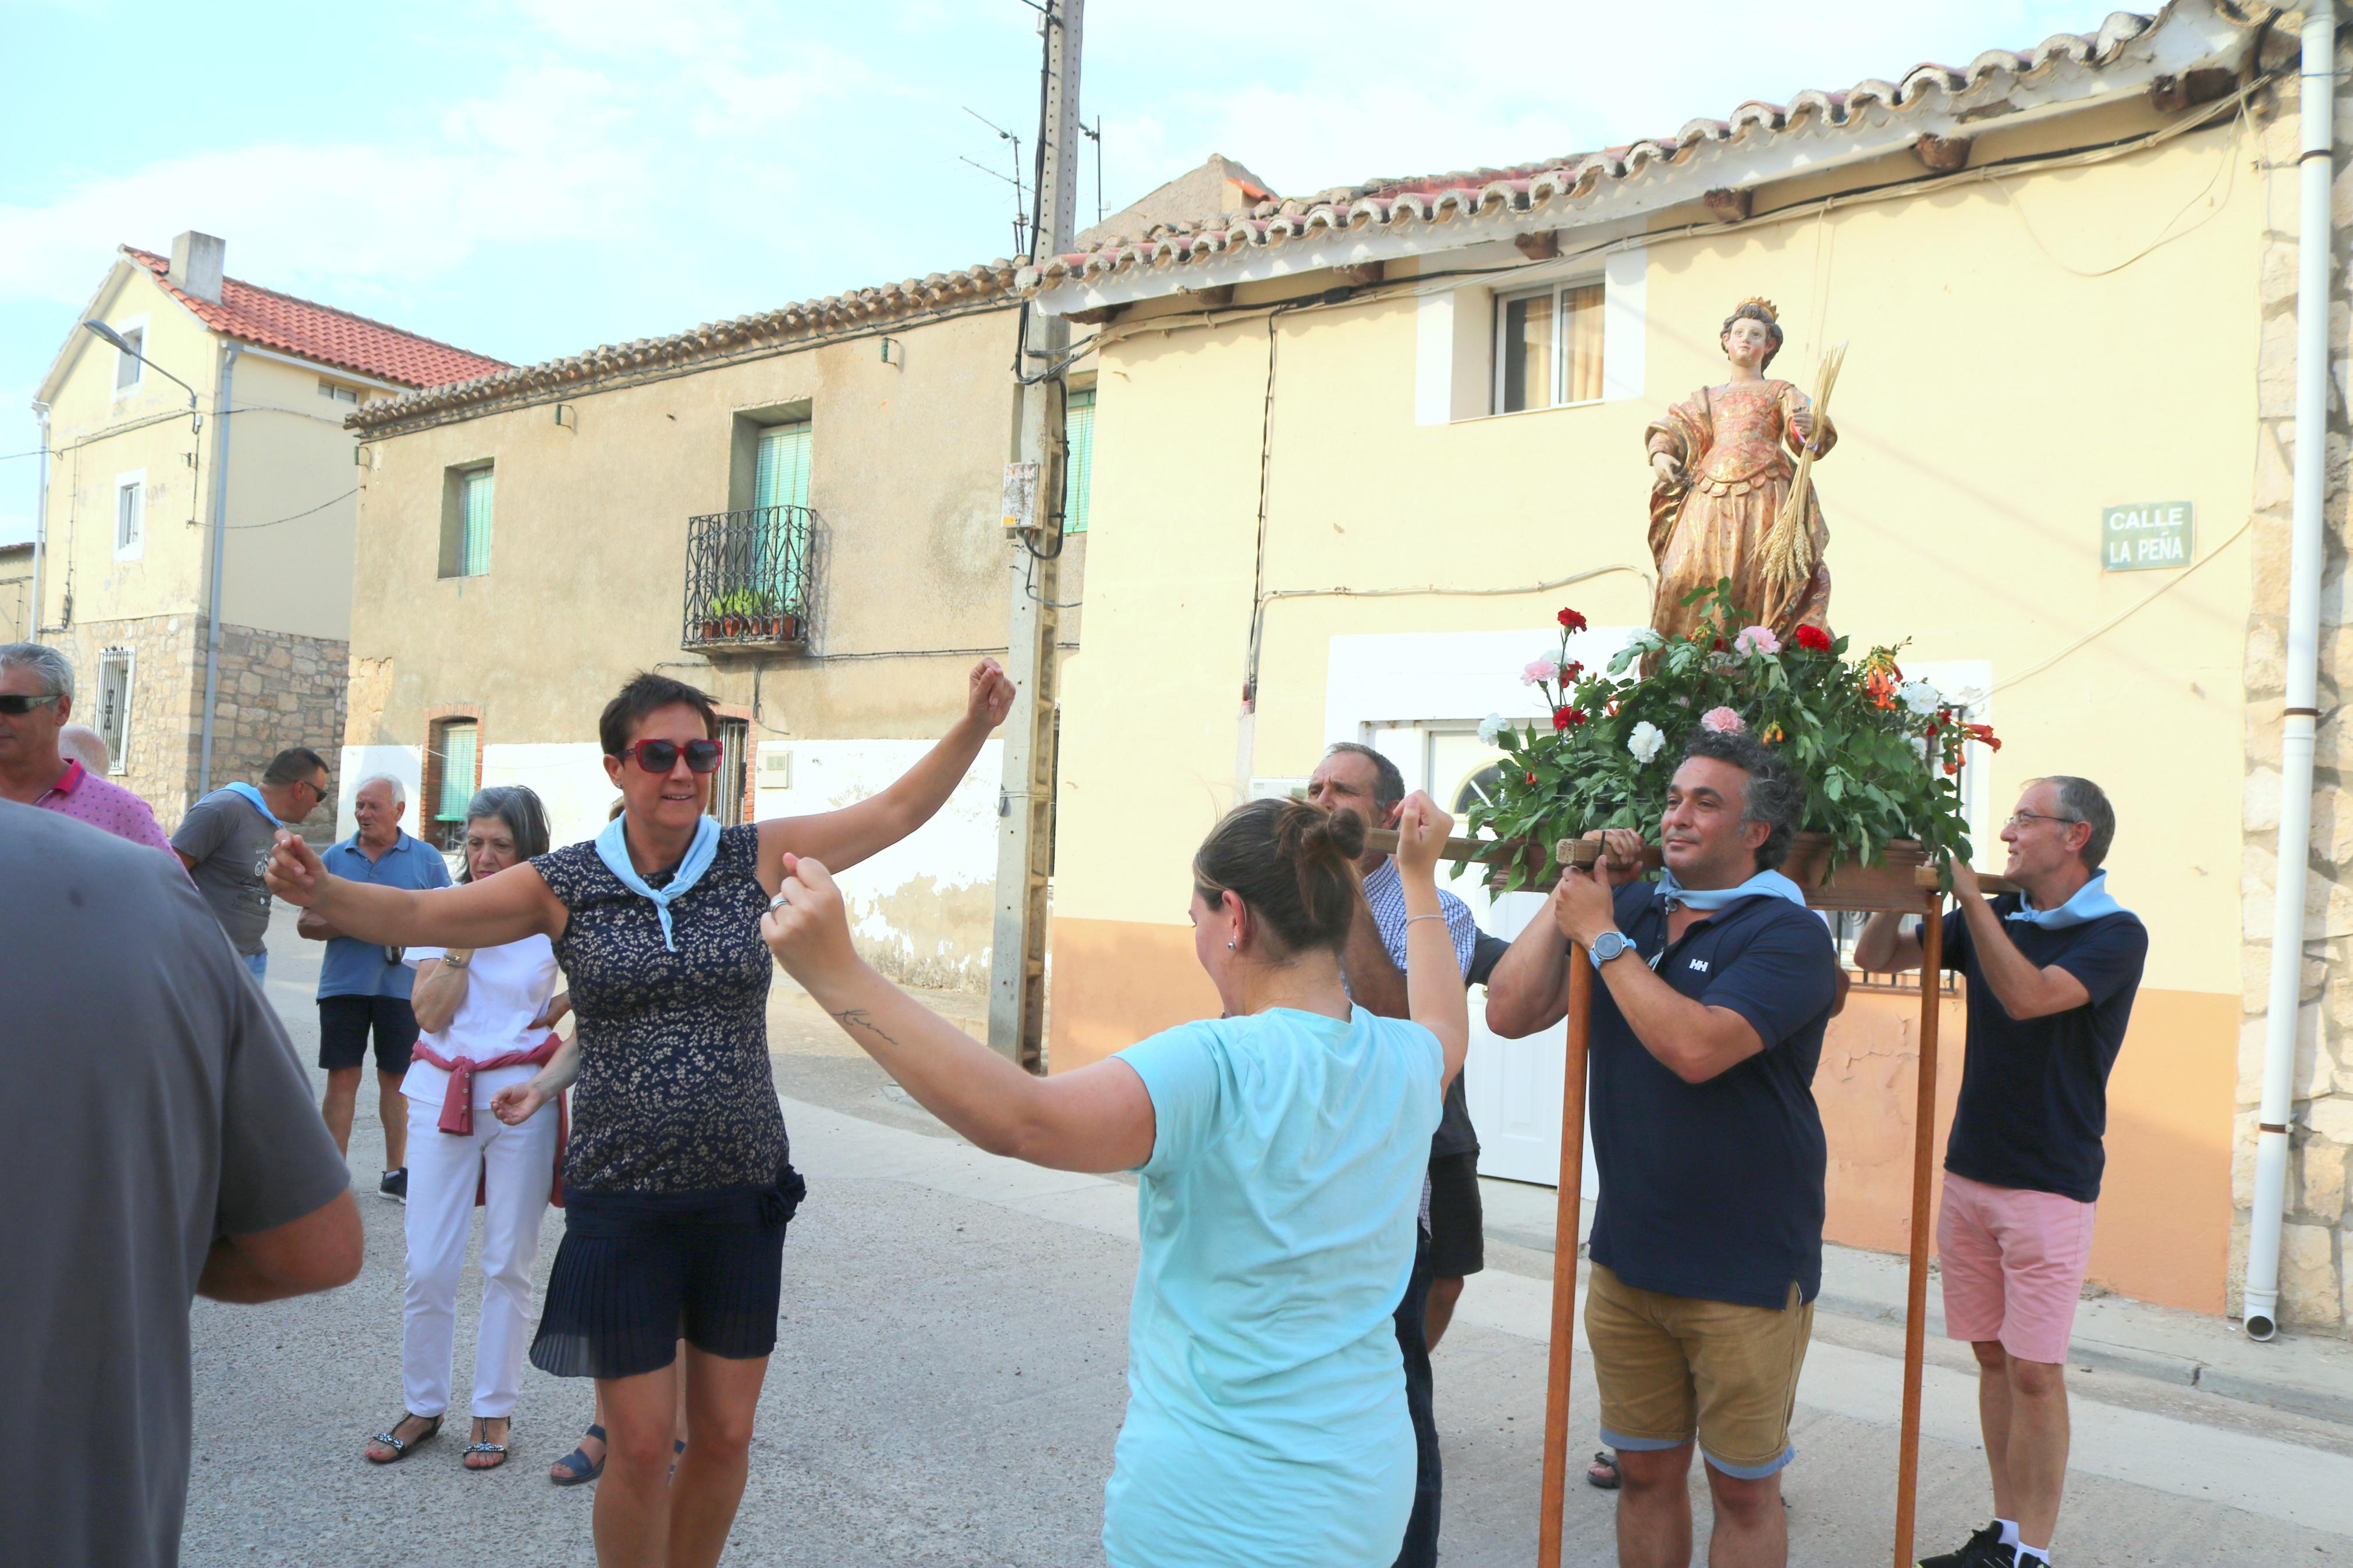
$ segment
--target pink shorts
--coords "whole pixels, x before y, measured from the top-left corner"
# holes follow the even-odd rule
[[[2010,1355],[2023,1361],[2063,1363],[2091,1248],[2095,1205],[2050,1193],[1991,1186],[1947,1171],[1937,1231],[1947,1337],[1978,1343],[1999,1341]]]

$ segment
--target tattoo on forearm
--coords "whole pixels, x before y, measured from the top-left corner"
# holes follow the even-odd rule
[[[832,1014],[846,1029],[865,1028],[885,1042],[895,1046],[899,1043],[878,1025],[873,1022],[867,1009],[852,1008]]]

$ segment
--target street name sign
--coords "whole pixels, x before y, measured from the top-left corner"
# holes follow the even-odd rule
[[[2191,504],[2186,501],[2122,504],[2103,509],[2101,529],[2102,569],[2110,572],[2185,568],[2190,563],[2193,544]]]

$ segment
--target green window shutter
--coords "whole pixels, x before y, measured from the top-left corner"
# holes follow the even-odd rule
[[[478,729],[473,722],[449,722],[443,726],[439,798],[436,819],[442,822],[462,822],[473,793],[477,763]]]
[[[769,428],[760,435],[757,448],[754,505],[761,508],[781,506],[804,507],[807,505],[811,425],[805,421]]]
[[[1091,388],[1069,392],[1066,407],[1065,435],[1068,447],[1063,506],[1065,534],[1084,533],[1088,529],[1095,399],[1095,391]]]
[[[485,575],[489,569],[494,492],[494,471],[487,469],[466,476],[464,494],[463,534],[459,569],[459,575]]]

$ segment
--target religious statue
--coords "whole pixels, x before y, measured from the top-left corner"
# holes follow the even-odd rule
[[[1822,557],[1828,533],[1809,478],[1812,459],[1835,445],[1835,430],[1797,385],[1764,374],[1784,341],[1771,301],[1754,298],[1740,304],[1724,324],[1720,340],[1731,371],[1725,384],[1701,389],[1646,428],[1646,446],[1654,472],[1648,538],[1660,575],[1651,625],[1668,638],[1686,634],[1708,605],[1683,604],[1685,595],[1729,578],[1734,602],[1787,643],[1799,625],[1825,626],[1831,581]],[[1824,398],[1838,360],[1825,361]]]

